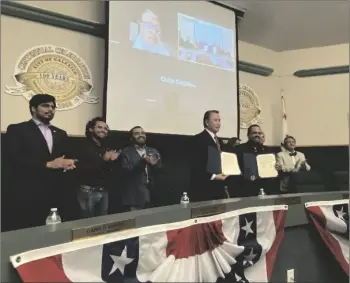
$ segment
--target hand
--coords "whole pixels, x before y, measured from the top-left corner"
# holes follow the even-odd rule
[[[275,164],[275,169],[278,171],[282,171],[282,166],[279,164]]]
[[[117,160],[119,157],[121,153],[121,150],[117,151],[115,150],[113,151],[112,151],[111,155],[111,159],[109,160],[113,161]]]
[[[300,168],[302,169],[306,169],[306,160],[302,161],[300,164]]]
[[[48,168],[55,169],[64,169],[65,171],[75,169],[76,167],[74,163],[78,161],[74,159],[65,159],[65,158],[64,154],[63,156],[55,159],[49,162],[48,161],[46,165]]]
[[[144,155],[143,158],[146,162],[153,166],[157,164],[160,159],[160,157],[159,153],[155,153],[148,155],[149,156]]]
[[[103,160],[107,162],[109,161],[113,161],[117,160],[120,155],[121,151],[112,150],[110,151],[106,151],[103,157]]]
[[[255,181],[256,179],[255,175],[251,175],[253,176],[250,176],[250,181]]]
[[[214,180],[223,181],[229,176],[227,176],[225,175],[221,173],[222,174],[218,174],[216,175]]]

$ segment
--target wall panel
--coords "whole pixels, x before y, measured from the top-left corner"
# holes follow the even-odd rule
[[[16,123],[30,119],[30,114],[28,108],[28,101],[21,96],[14,96],[4,93],[4,86],[14,86],[15,82],[12,76],[14,72],[16,62],[24,51],[38,45],[49,44],[64,47],[78,54],[85,62],[89,67],[92,74],[93,82],[93,88],[90,95],[99,97],[100,101],[98,104],[90,104],[84,103],[78,107],[68,111],[58,111],[53,122],[53,124],[66,130],[71,135],[83,135],[85,131],[85,125],[88,119],[98,115],[102,115],[102,98],[104,82],[104,75],[105,47],[103,39],[67,30],[19,19],[1,15],[2,28],[1,39],[2,43],[1,54],[1,66],[2,70],[1,75],[2,86],[1,93],[1,131],[5,131],[8,125],[12,123]]]

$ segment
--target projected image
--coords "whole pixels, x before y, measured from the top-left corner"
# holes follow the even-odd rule
[[[178,31],[179,35],[178,42],[178,55],[180,60],[192,62],[223,69],[231,71],[235,70],[234,66],[235,62],[235,53],[234,48],[235,44],[232,30],[216,25],[179,13],[178,16]]]
[[[140,19],[137,23],[133,22],[130,23],[130,39],[133,43],[132,48],[136,49],[166,56],[170,56],[169,52],[162,41],[161,24],[159,20],[157,15],[150,9],[146,9],[142,14]]]

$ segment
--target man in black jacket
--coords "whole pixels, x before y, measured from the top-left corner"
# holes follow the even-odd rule
[[[106,140],[109,132],[109,128],[104,119],[100,117],[96,117],[88,122],[86,126],[85,134],[87,138],[80,148],[80,152],[78,156],[79,162],[77,166],[77,172],[79,176],[79,182],[80,186],[78,194],[78,200],[80,207],[82,217],[86,218],[91,217],[104,215],[108,214],[109,195],[107,185],[113,171],[116,171],[117,162],[116,162],[121,152],[107,147]]]
[[[122,203],[127,211],[140,210],[151,206],[152,195],[151,195],[155,185],[155,175],[154,177],[155,170],[161,167],[161,162],[159,153],[156,149],[146,146],[146,133],[139,125],[130,129],[130,137],[131,145],[123,149],[121,156],[121,164],[123,175]]]
[[[6,202],[9,203],[8,210],[3,219],[8,229],[18,229],[35,226],[44,225],[46,216],[50,213],[50,208],[58,208],[59,212],[64,215],[64,188],[65,172],[74,169],[76,160],[66,158],[68,154],[67,136],[66,132],[50,124],[55,114],[56,102],[53,96],[46,94],[39,94],[32,97],[29,103],[29,109],[32,117],[29,121],[16,124],[9,125],[6,135],[5,152],[5,161],[9,166],[11,181],[9,190],[5,193],[7,198]]]
[[[263,145],[264,140],[261,139],[263,133],[259,125],[254,124],[249,127],[247,131],[248,141],[245,143],[241,144],[235,149],[242,174],[241,178],[236,178],[237,182],[234,184],[230,190],[231,194],[236,197],[240,197],[257,196],[261,187],[267,193],[273,192],[275,190],[274,185],[271,179],[263,179],[259,178],[256,165],[256,156],[262,154],[269,154],[273,152],[268,147]]]
[[[219,111],[211,110],[204,113],[203,121],[204,131],[196,135],[192,138],[191,149],[191,190],[189,196],[191,201],[203,201],[221,199],[228,197],[225,190],[225,179],[228,177],[221,173],[221,159],[220,155],[223,145],[217,136],[221,126],[221,121]]]

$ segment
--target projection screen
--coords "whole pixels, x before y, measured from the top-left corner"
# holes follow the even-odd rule
[[[111,130],[126,131],[137,125],[142,126],[147,132],[156,133],[194,135],[203,129],[202,119],[205,111],[214,109],[220,111],[222,123],[220,137],[237,136],[238,119],[237,100],[238,93],[237,80],[237,65],[236,16],[234,12],[206,1],[109,1],[108,79],[107,84],[106,113],[107,121]]]

